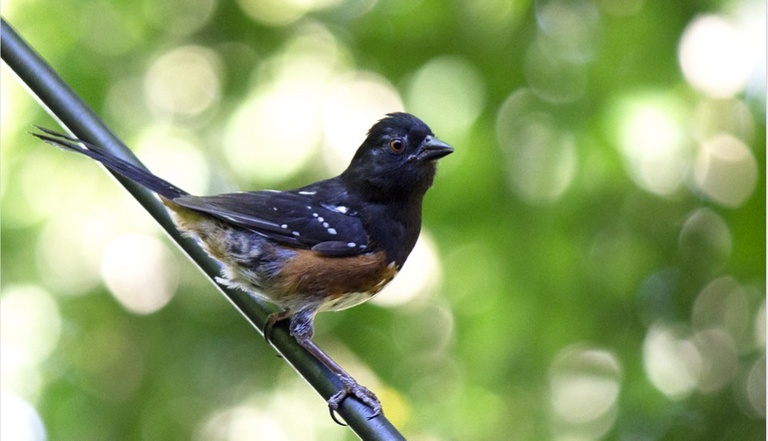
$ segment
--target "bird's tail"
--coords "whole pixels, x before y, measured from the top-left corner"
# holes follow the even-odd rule
[[[42,127],[35,126],[45,134],[30,133],[34,136],[54,146],[67,151],[73,151],[89,157],[101,163],[110,170],[129,179],[166,198],[172,200],[188,193],[183,190],[143,169],[113,155],[104,149],[84,141],[61,134]]]

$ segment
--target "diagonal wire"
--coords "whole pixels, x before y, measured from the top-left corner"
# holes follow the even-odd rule
[[[19,79],[37,101],[75,137],[100,146],[116,156],[140,167],[144,167],[127,147],[111,131],[94,112],[20,36],[3,18],[0,27],[0,57]],[[139,185],[118,175],[114,176],[158,222],[178,245],[207,276],[245,318],[260,332],[264,327],[267,317],[275,308],[239,290],[232,290],[215,282],[219,272],[219,265],[214,261],[193,241],[180,235],[164,207],[154,195]],[[290,365],[326,400],[342,388],[339,379],[321,363],[295,342],[284,326],[276,326],[269,340]],[[400,440],[405,439],[382,414],[369,420],[371,409],[353,398],[343,401],[338,411],[353,431],[363,440]]]

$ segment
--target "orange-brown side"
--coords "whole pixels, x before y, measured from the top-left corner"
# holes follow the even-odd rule
[[[279,273],[279,285],[273,290],[286,296],[315,297],[321,298],[324,305],[321,309],[344,309],[372,297],[394,278],[398,270],[394,263],[388,263],[384,252],[345,257],[335,257],[325,256],[310,250],[297,250],[296,256],[287,261]],[[363,298],[345,301],[344,296],[357,293],[368,295]]]

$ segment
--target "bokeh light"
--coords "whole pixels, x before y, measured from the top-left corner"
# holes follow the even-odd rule
[[[600,29],[600,15],[593,3],[585,0],[535,0],[534,5],[537,24],[547,38],[549,52],[554,53],[556,57],[576,62],[584,62],[593,56]]]
[[[248,406],[242,406],[234,408],[223,410],[211,416],[200,433],[199,440],[224,441],[244,441],[252,438],[254,433],[258,433],[267,439],[281,441],[290,439],[284,428],[270,415]],[[303,434],[312,439],[312,432],[308,431]]]
[[[727,133],[746,142],[752,140],[756,131],[754,118],[748,107],[742,101],[735,99],[704,99],[697,105],[691,120],[691,129],[696,140],[701,143]]]
[[[572,182],[577,168],[577,159],[575,141],[571,135],[557,127],[554,120],[549,114],[537,111],[534,103],[537,100],[529,90],[523,89],[512,94],[504,103],[498,113],[496,121],[496,133],[497,141],[505,154],[507,161],[508,178],[512,189],[525,201],[535,205],[552,203],[560,197]]]
[[[755,414],[759,418],[765,418],[766,414],[766,359],[764,355],[754,363],[749,373],[747,380],[746,388],[749,401]]]
[[[340,440],[345,439],[345,432],[336,430],[335,425],[327,416],[327,408],[323,413],[311,404],[317,396],[289,370],[282,370],[280,377],[280,387],[272,393],[248,387],[245,398],[238,399],[232,404],[219,406],[199,421],[192,439],[202,441],[240,441],[253,439],[255,432],[266,439],[275,440]],[[301,419],[301,424],[296,424],[297,418]]]
[[[3,287],[3,295],[0,299],[0,343],[2,351],[1,371],[3,392],[14,392],[28,399],[37,399],[43,385],[39,370],[42,363],[47,359],[57,346],[62,332],[62,320],[57,303],[51,295],[39,286],[31,285],[12,285]]]
[[[482,40],[484,45],[491,45],[500,43],[501,39],[499,34],[517,26],[523,14],[525,14],[529,5],[525,3],[497,1],[493,0],[479,0],[477,1],[457,3],[458,10],[463,19],[463,26],[470,27],[473,34],[477,37],[484,37]]]
[[[652,384],[670,399],[679,400],[688,396],[695,389],[702,367],[702,360],[696,346],[691,340],[689,333],[678,326],[669,326],[658,322],[650,328],[645,338],[643,346],[643,363],[645,372]]]
[[[156,120],[149,106],[150,105],[145,98],[146,94],[145,87],[145,76],[138,74],[122,76],[113,80],[106,92],[104,110],[105,116],[112,119],[120,121],[123,125],[125,133],[120,133],[117,135],[131,134],[138,130],[142,129],[144,125]]]
[[[553,362],[549,372],[550,396],[550,403],[552,411],[552,429],[555,434],[555,439],[598,439],[608,432],[614,423],[617,413],[617,403],[621,388],[622,372],[620,364],[615,355],[605,350],[589,348],[580,344],[562,349]]]
[[[714,15],[696,17],[687,27],[680,41],[679,53],[680,65],[687,80],[695,87],[707,95],[718,97],[731,97],[744,89],[758,60],[753,56],[754,52],[750,46],[750,42],[741,29],[722,17]]]
[[[485,90],[481,75],[477,68],[464,58],[453,56],[444,56],[430,60],[415,73],[409,85],[407,97],[408,110],[427,122],[437,134],[445,139],[461,139],[479,116],[485,104]]]
[[[199,141],[189,133],[176,129],[172,126],[161,124],[147,125],[138,137],[133,149],[137,156],[141,158],[142,163],[153,173],[192,194],[201,195],[207,192],[211,172],[206,157],[202,154]]]
[[[398,317],[392,328],[397,346],[403,353],[412,354],[421,357],[429,356],[434,357],[442,353],[453,338],[454,320],[452,312],[444,305],[429,305],[417,306],[404,311]]]
[[[751,150],[740,140],[730,135],[720,135],[703,143],[695,162],[694,175],[694,180],[697,187],[706,197],[721,205],[731,208],[737,207],[744,203],[754,191],[758,176],[758,165]]]
[[[708,208],[698,208],[688,217],[682,227],[679,238],[679,246],[681,254],[690,262],[695,262],[699,268],[705,269],[714,272],[724,267],[731,255],[733,246],[731,234],[727,224],[718,214]]]
[[[646,190],[661,195],[670,195],[679,189],[685,181],[690,165],[692,146],[684,131],[681,113],[682,104],[665,96],[651,94],[629,98],[615,110],[619,116],[617,145],[624,156],[626,169],[637,185]]]
[[[765,349],[766,343],[766,305],[764,301],[763,301],[758,310],[757,314],[755,315],[754,330],[754,339],[757,345],[763,349]]]
[[[154,113],[157,117],[166,119],[177,118],[192,118],[198,116],[210,108],[219,101],[221,92],[221,63],[215,52],[199,46],[187,46],[173,49],[156,59],[147,71],[145,82],[145,97]]]
[[[322,101],[310,91],[295,88],[292,83],[284,83],[267,90],[261,90],[252,95],[237,111],[231,119],[226,132],[224,151],[227,159],[233,170],[245,179],[278,180],[287,179],[302,169],[309,161],[320,138],[320,126],[317,121],[315,107]]]
[[[93,195],[90,186],[94,183],[94,179],[101,171],[84,161],[73,161],[71,167],[62,168],[62,155],[46,155],[37,148],[30,153],[14,172],[18,185],[4,199],[5,206],[13,206],[19,209],[15,213],[7,218],[9,225],[19,228],[27,227],[38,224],[64,207],[63,196],[72,195],[81,202]],[[46,178],[51,176],[58,176],[64,179],[65,183],[58,183]],[[83,180],[79,184],[75,184],[67,178],[79,177]],[[22,167],[34,164],[34,166]]]
[[[178,272],[175,267],[175,261],[170,253],[160,241],[152,236],[133,234],[129,234],[115,238],[109,243],[104,253],[101,268],[101,273],[112,295],[129,311],[140,314],[146,314],[153,313],[167,304],[171,299],[178,284]]]
[[[19,84],[17,78],[13,75],[5,73],[0,76],[0,87],[3,92],[3,98],[0,102],[0,125],[16,131],[25,127],[27,122],[34,112],[35,104],[27,99],[27,93],[23,87]],[[8,143],[0,152],[2,159],[8,158],[10,152],[18,148],[11,143]],[[3,170],[8,169],[4,166]],[[1,191],[5,191],[4,187]]]
[[[434,294],[441,285],[442,277],[442,271],[435,243],[429,231],[423,230],[417,242],[406,263],[393,281],[384,288],[371,302],[382,306],[391,307],[402,305],[419,300],[427,301]]]
[[[171,2],[152,2],[142,3],[143,15],[144,18],[162,30],[178,37],[182,37],[194,33],[210,21],[214,11],[219,7],[217,0],[179,0]]]
[[[727,275],[714,280],[704,287],[696,298],[693,307],[691,321],[696,330],[723,329],[736,341],[741,344],[745,343],[744,339],[749,337],[749,308],[747,296],[744,288],[733,278]]]
[[[738,351],[735,343],[730,334],[721,329],[713,328],[694,334],[693,341],[701,357],[701,370],[697,378],[697,388],[703,392],[713,392],[726,386],[734,376],[738,367]]]
[[[385,78],[370,72],[356,72],[352,74],[341,75],[331,86],[323,109],[323,124],[324,138],[329,148],[323,149],[325,163],[330,173],[337,174],[346,168],[358,147],[362,144],[368,130],[375,122],[391,112],[403,111],[403,104],[398,92]]]
[[[316,10],[320,10],[338,5],[344,0],[290,0],[286,1],[276,0],[238,0],[238,4],[243,10],[247,14],[253,19],[264,24],[276,26],[287,25],[297,21],[309,12]]]
[[[257,84],[230,117],[225,131],[224,154],[230,166],[241,178],[264,182],[288,179],[304,168],[314,156],[321,142],[322,128],[320,120],[325,103],[329,85],[337,71],[344,69],[344,60],[340,58],[339,49],[335,40],[325,29],[315,26],[302,31],[286,44],[285,53],[266,61],[255,73]]]
[[[40,416],[32,405],[15,394],[8,392],[4,390],[0,395],[0,413],[3,423],[0,427],[0,436],[4,439],[10,439],[18,441],[45,441],[47,437],[46,431]]]
[[[74,210],[70,205],[70,210],[48,221],[42,230],[36,248],[37,265],[45,284],[55,290],[56,294],[75,295],[83,295],[97,286],[100,280],[100,268],[102,255],[108,242],[117,232],[117,227],[120,223],[119,217],[115,211],[117,204],[104,204],[108,207],[97,208],[90,206],[82,211]]]

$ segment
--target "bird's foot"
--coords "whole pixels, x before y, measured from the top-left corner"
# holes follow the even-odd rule
[[[350,396],[354,397],[372,409],[373,413],[367,419],[371,419],[383,413],[382,406],[379,400],[373,392],[358,383],[350,375],[338,375],[343,384],[342,388],[327,401],[332,419],[338,424],[345,425],[337,419],[336,412],[343,401]]]

